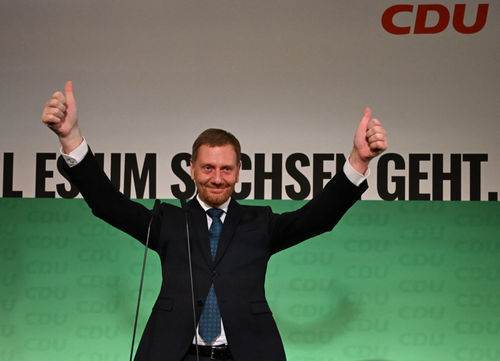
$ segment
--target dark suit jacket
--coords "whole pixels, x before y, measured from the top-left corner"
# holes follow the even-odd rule
[[[235,200],[231,200],[223,227],[215,260],[211,259],[209,247],[206,215],[196,199],[188,202],[187,206],[191,243],[196,305],[196,313],[198,320],[211,283],[214,284],[228,342],[236,361],[277,361],[286,359],[281,339],[265,297],[264,284],[267,264],[271,255],[321,233],[331,230],[349,208],[357,200],[367,187],[366,182],[357,188],[348,180],[343,172],[339,172],[326,186],[323,191],[298,210],[277,215],[268,207],[239,205]],[[153,220],[149,247],[158,253],[161,261],[163,282],[137,351],[135,361],[180,361],[186,353],[194,337],[191,297],[186,239],[185,213],[179,208],[169,204],[161,203],[159,219]],[[144,243],[151,212],[140,204],[131,201],[115,189],[89,151],[84,161],[70,169],[61,158],[60,165],[78,188],[95,215]]]

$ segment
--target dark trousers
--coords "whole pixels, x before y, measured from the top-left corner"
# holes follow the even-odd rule
[[[187,354],[183,359],[182,361],[197,361],[196,355]],[[202,361],[214,361],[210,359],[211,358],[205,357],[201,357],[200,355],[199,360]],[[223,361],[235,361],[231,358]]]

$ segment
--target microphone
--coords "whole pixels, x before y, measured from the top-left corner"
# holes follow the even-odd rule
[[[190,280],[191,296],[192,303],[193,325],[195,340],[196,356],[196,360],[199,361],[198,337],[197,333],[196,316],[195,303],[194,286],[192,264],[191,251],[190,234],[189,229],[188,212],[185,198],[180,198],[181,207],[184,213],[185,218],[186,232],[187,243],[188,259]]]
[[[151,224],[152,219],[159,216],[160,207],[161,201],[159,199],[155,199],[155,202],[153,207],[151,220],[150,222]]]
[[[186,199],[182,198],[178,199],[180,200],[181,208],[186,214],[187,212],[187,210],[186,205],[187,207]]]
[[[155,201],[147,229],[147,234],[145,242],[145,249],[142,268],[138,297],[137,305],[134,324],[133,331],[131,348],[130,355],[130,361],[132,361],[134,346],[136,332],[141,298],[145,271],[147,255],[151,227],[152,223],[155,218],[159,217],[160,211],[160,205],[161,203],[159,199],[155,199]]]

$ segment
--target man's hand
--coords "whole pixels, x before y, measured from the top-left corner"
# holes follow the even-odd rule
[[[349,161],[353,168],[360,173],[364,174],[368,168],[369,161],[387,149],[386,131],[378,120],[371,118],[371,112],[370,108],[366,108],[363,116],[355,134],[353,149],[349,157]]]
[[[43,123],[47,125],[52,130],[57,134],[61,143],[64,153],[68,154],[78,146],[83,140],[78,123],[77,107],[73,92],[73,85],[71,81],[68,81],[65,86],[64,94],[58,91],[54,93],[50,99],[46,103],[43,110],[41,118]]]

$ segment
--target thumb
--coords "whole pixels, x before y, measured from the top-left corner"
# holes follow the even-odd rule
[[[356,137],[362,139],[366,138],[366,132],[368,125],[369,122],[371,118],[372,113],[370,108],[366,107],[362,118],[360,122],[356,131]]]
[[[66,102],[67,107],[73,110],[76,110],[76,103],[73,91],[73,85],[72,81],[67,81],[64,88],[65,92]]]

